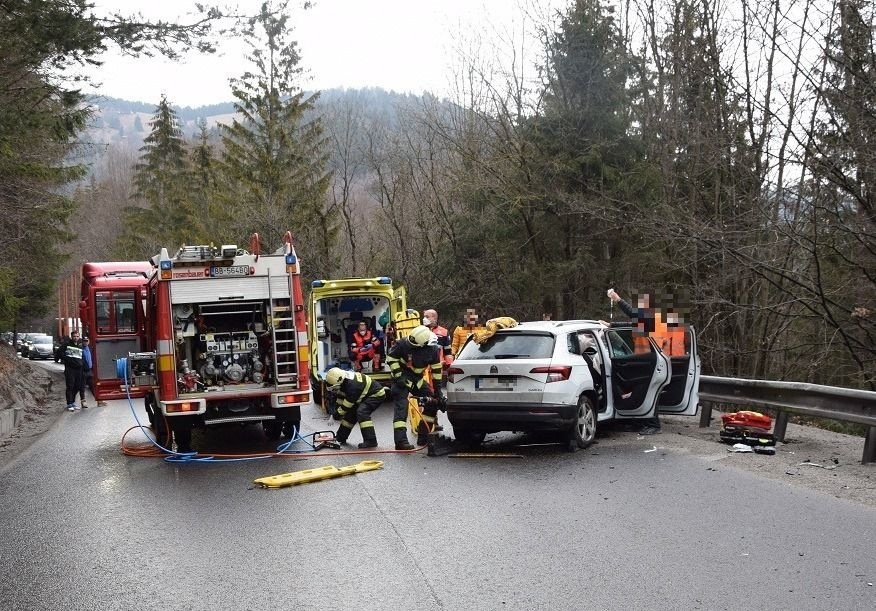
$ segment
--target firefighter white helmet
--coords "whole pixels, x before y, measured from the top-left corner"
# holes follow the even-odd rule
[[[430,338],[432,334],[428,327],[421,325],[414,328],[408,336],[408,340],[413,346],[420,347],[428,345]]]
[[[333,367],[328,370],[325,375],[325,381],[328,386],[333,388],[339,385],[343,380],[345,376],[343,370],[337,367]]]

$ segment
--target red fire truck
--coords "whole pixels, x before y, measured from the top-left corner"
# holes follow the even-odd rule
[[[85,335],[90,338],[93,363],[92,368],[95,398],[99,401],[122,398],[127,395],[117,373],[117,359],[127,357],[130,352],[139,352],[145,349],[145,308],[146,284],[152,272],[151,263],[145,262],[90,262],[83,265],[81,273],[81,300],[79,304],[79,314]],[[145,390],[134,391],[133,396],[143,397]]]
[[[184,246],[172,257],[165,248],[152,260],[155,270],[147,286],[147,352],[129,355],[128,371],[131,388],[148,388],[145,399],[147,415],[161,442],[168,430],[173,431],[178,451],[190,451],[191,428],[213,425],[260,422],[268,439],[277,439],[300,427],[300,405],[310,402],[309,349],[299,264],[289,232],[285,233],[282,247],[270,255],[261,255],[258,234],[252,236],[249,252],[234,245]]]

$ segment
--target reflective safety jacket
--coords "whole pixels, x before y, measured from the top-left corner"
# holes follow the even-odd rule
[[[351,349],[356,353],[365,356],[372,356],[376,348],[380,346],[380,340],[373,334],[371,330],[366,330],[364,336],[357,331],[353,335],[353,342],[351,345]]]
[[[440,325],[436,325],[435,327],[429,327],[431,332],[435,334],[438,340],[438,345],[440,348],[443,362],[448,365],[452,362],[452,353],[450,347],[450,338],[448,329]]]
[[[406,336],[394,344],[387,354],[386,362],[389,366],[391,375],[395,381],[405,388],[417,394],[422,393],[428,386],[428,382],[423,378],[427,369],[431,371],[432,380],[439,386],[442,379],[442,369],[441,348],[437,346],[413,346]]]
[[[384,397],[386,393],[386,389],[377,381],[361,373],[357,372],[350,378],[345,378],[334,391],[338,404],[344,408],[351,408],[370,397]]]

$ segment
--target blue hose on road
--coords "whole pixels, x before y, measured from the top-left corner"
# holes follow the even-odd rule
[[[217,458],[213,456],[202,456],[195,452],[180,453],[159,444],[153,432],[151,436],[146,432],[148,428],[141,423],[137,415],[130,393],[130,387],[128,375],[128,359],[123,357],[116,360],[116,376],[123,381],[130,410],[138,427],[143,431],[149,441],[156,447],[168,454],[163,460],[170,463],[188,463],[193,462],[204,463],[237,462],[260,460],[273,457],[271,455],[265,455],[238,457]],[[315,450],[315,446],[300,435],[299,427],[293,427],[291,438],[277,447],[277,453],[282,454],[286,453],[291,454],[306,453]],[[289,450],[290,445],[298,441],[303,441],[310,446],[308,450]],[[161,413],[152,416],[158,418]]]

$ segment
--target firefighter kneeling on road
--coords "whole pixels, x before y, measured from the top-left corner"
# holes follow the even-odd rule
[[[328,389],[335,394],[337,401],[337,415],[342,419],[339,428],[335,436],[337,441],[343,444],[347,442],[350,433],[358,421],[363,440],[357,447],[361,449],[374,448],[378,446],[374,425],[370,415],[381,405],[386,396],[386,389],[378,382],[359,372],[345,371],[336,367],[328,370],[325,379]]]
[[[408,336],[396,342],[387,354],[387,360],[393,380],[391,394],[394,404],[394,430],[396,449],[401,450],[414,449],[407,439],[406,426],[409,393],[419,397],[428,397],[440,400],[440,390],[442,375],[442,361],[439,346],[429,344],[432,334],[426,326],[421,325],[414,328]],[[426,445],[428,433],[433,429],[437,419],[439,401],[432,401],[424,408],[417,440],[418,445]],[[431,386],[424,376],[427,370],[431,371],[433,383]]]

